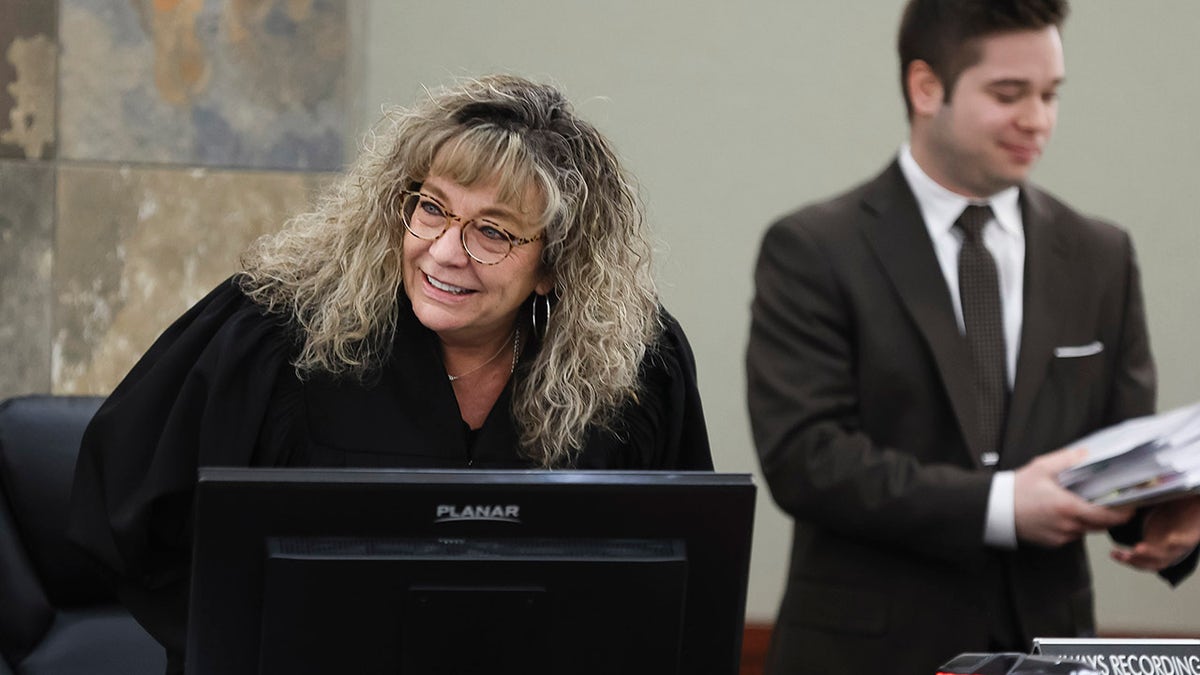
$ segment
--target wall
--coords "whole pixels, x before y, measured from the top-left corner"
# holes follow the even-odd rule
[[[768,222],[786,211],[844,188],[876,172],[892,156],[905,133],[893,45],[902,0],[850,2],[611,0],[601,3],[512,0],[503,3],[372,0],[366,33],[364,126],[388,103],[403,103],[456,76],[505,71],[559,83],[584,115],[606,131],[642,184],[651,222],[662,243],[658,262],[663,296],[693,340],[719,470],[756,471],[745,409],[742,364],[756,244]],[[1188,198],[1200,177],[1200,137],[1192,120],[1199,105],[1200,5],[1188,0],[1131,3],[1121,0],[1078,1],[1065,33],[1068,67],[1058,134],[1035,179],[1080,208],[1121,222],[1133,232],[1142,261],[1154,344],[1161,368],[1161,406],[1175,406],[1200,397],[1200,359],[1193,358],[1200,280],[1193,270],[1200,239]],[[1093,541],[1101,629],[1200,633],[1200,584],[1193,581],[1173,593],[1149,576],[1121,569],[1106,559],[1103,538]],[[763,492],[759,501],[748,615],[751,620],[772,620],[781,590],[790,540],[789,523]]]
[[[277,229],[290,214],[305,209],[312,193],[341,166],[349,128],[357,126],[355,59],[348,37],[362,15],[343,0],[271,0],[253,3],[213,0],[154,3],[119,0],[0,0],[0,397],[29,393],[108,393],[169,322],[237,268],[238,253],[259,234]]]

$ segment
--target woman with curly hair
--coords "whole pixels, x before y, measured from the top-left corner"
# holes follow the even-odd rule
[[[639,199],[608,143],[554,88],[509,76],[492,76],[440,91],[412,108],[392,110],[374,132],[357,162],[311,212],[295,217],[282,232],[260,239],[243,257],[243,271],[220,286],[168,329],[105,402],[86,432],[76,476],[71,536],[112,572],[124,602],[167,648],[174,669],[182,662],[191,504],[198,465],[455,468],[712,469],[691,350],[678,324],[659,306]]]

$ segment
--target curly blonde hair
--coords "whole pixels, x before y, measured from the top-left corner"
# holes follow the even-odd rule
[[[523,453],[545,468],[569,466],[582,448],[589,428],[613,428],[614,415],[627,401],[636,401],[640,365],[662,329],[651,269],[651,251],[636,190],[607,141],[592,125],[576,117],[567,99],[553,87],[499,74],[436,91],[414,107],[390,109],[368,138],[356,163],[320,200],[315,211],[294,217],[283,231],[260,239],[243,257],[242,291],[268,311],[287,316],[299,327],[302,343],[294,364],[300,378],[316,372],[365,379],[384,364],[391,351],[402,288],[403,190],[415,188],[431,175],[443,175],[466,187],[498,179],[500,200],[517,202],[534,185],[545,202],[540,221],[546,230],[541,262],[554,280],[553,312],[534,361],[517,371],[512,406]]]

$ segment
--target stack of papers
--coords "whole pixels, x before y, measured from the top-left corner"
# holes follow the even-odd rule
[[[1071,445],[1088,449],[1088,459],[1059,474],[1059,483],[1093,503],[1106,506],[1139,505],[1172,499],[1200,491],[1200,402],[1164,413],[1133,419],[1082,438]]]

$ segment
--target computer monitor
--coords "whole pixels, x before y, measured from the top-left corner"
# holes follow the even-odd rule
[[[189,675],[344,673],[413,675],[481,673],[737,674],[748,575],[755,489],[748,475],[690,472],[296,469],[203,468],[198,483],[186,668]]]

